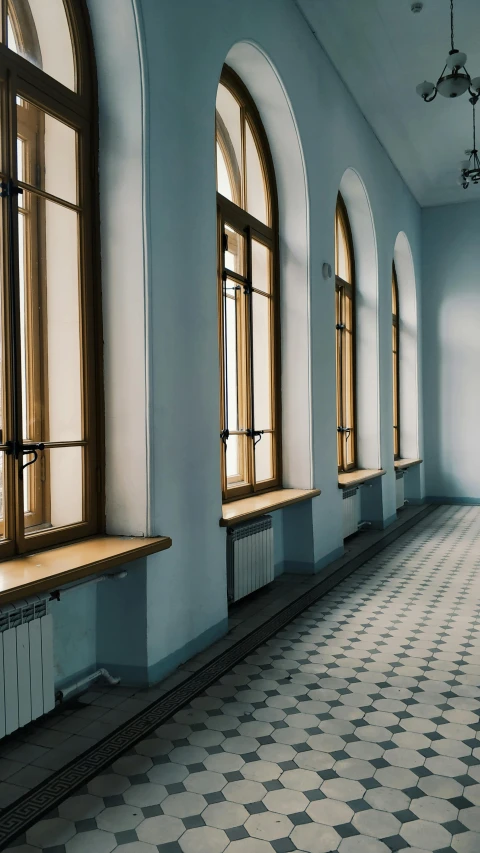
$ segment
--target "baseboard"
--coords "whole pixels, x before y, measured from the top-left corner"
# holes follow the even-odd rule
[[[336,560],[344,556],[345,550],[343,544],[323,557],[315,563],[315,574],[321,571],[330,564]]]
[[[283,572],[289,574],[298,574],[311,575],[315,573],[315,566],[313,562],[307,562],[287,560],[283,562]]]
[[[184,663],[207,648],[222,637],[226,635],[228,631],[228,617],[226,617],[208,629],[189,642],[184,646],[156,663],[148,667],[148,684],[151,685],[163,680],[168,675]]]
[[[227,633],[228,629],[228,618],[225,618],[171,654],[149,666],[131,666],[103,663],[98,663],[98,667],[106,667],[114,677],[119,677],[125,686],[139,687],[150,686],[162,681],[184,663],[207,648]]]
[[[466,497],[457,497],[435,496],[428,496],[425,500],[426,502],[434,504],[447,505],[457,505],[476,506],[480,505],[480,498]]]

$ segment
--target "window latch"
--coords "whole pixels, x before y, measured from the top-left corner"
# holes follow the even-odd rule
[[[346,328],[345,324],[341,323],[337,323],[335,327],[337,331],[338,330],[343,330]]]
[[[337,432],[341,433],[346,435],[346,440],[348,440],[350,436],[352,428],[338,426],[337,428]]]
[[[223,276],[223,286],[224,292],[231,291],[238,291],[241,289],[241,285],[236,285],[228,287],[226,283],[227,281],[227,273],[224,269]]]
[[[227,441],[229,437],[229,430],[227,429],[223,429],[220,433],[220,437],[225,447],[227,446]]]
[[[2,181],[0,184],[0,197],[4,198],[5,197],[11,198],[15,195],[23,195],[23,189],[14,184],[13,180],[11,179],[7,182]]]
[[[21,456],[33,454],[33,458],[21,466],[20,473],[22,475],[23,470],[36,462],[38,458],[38,452],[45,449],[44,443],[35,443],[23,444],[18,441],[9,441],[7,444],[6,454],[9,455],[13,454],[16,460]]]
[[[255,446],[256,446],[261,439],[262,435],[264,434],[264,430],[259,430],[247,429],[245,432],[247,436],[253,438],[258,437],[256,441],[254,442]]]

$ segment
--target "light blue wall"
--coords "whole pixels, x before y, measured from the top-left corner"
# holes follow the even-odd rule
[[[51,602],[49,611],[53,614],[54,634],[54,666],[56,688],[61,687],[72,680],[80,674],[86,674],[94,670],[97,658],[97,585],[90,585],[78,589],[66,592],[62,594],[59,602]]]
[[[423,247],[423,333],[424,367],[425,455],[426,494],[431,497],[480,501],[480,455],[478,451],[478,439],[480,419],[479,371],[480,367],[480,201],[478,189],[473,187],[467,191],[478,199],[465,204],[424,209],[422,213]]]
[[[148,471],[150,532],[171,535],[173,549],[149,558],[131,587],[119,585],[111,600],[103,586],[98,591],[97,649],[85,645],[85,659],[134,668],[155,678],[182,658],[212,641],[226,628],[225,530],[220,528],[219,381],[216,275],[216,231],[214,133],[215,96],[222,65],[232,46],[243,40],[255,44],[273,66],[296,123],[306,175],[308,196],[310,365],[312,444],[312,482],[323,494],[302,510],[285,511],[275,523],[275,563],[308,559],[317,570],[342,551],[342,503],[337,481],[336,448],[334,284],[322,278],[322,262],[334,263],[334,215],[337,192],[345,169],[354,168],[366,186],[373,218],[378,259],[378,313],[375,334],[379,371],[379,462],[388,472],[382,480],[379,525],[395,513],[392,423],[391,318],[391,265],[396,237],[401,230],[408,236],[418,279],[420,271],[420,209],[291,0],[167,0],[131,0],[136,22],[130,40],[139,39],[139,65],[141,69],[145,233],[143,247],[147,272],[148,412],[150,460]],[[100,162],[113,163],[125,136],[120,124],[121,97],[115,104],[110,96],[116,81],[114,39],[126,40],[127,16],[116,14],[116,0],[89,0],[98,61],[100,93]],[[127,622],[132,599],[137,643],[125,660],[114,642],[123,619]],[[267,132],[271,122],[261,74],[252,81]],[[295,520],[297,512],[310,538],[295,551]],[[125,157],[125,173],[116,174],[128,193],[131,162]],[[271,140],[273,153],[283,140]],[[112,194],[104,187],[101,203]],[[281,235],[282,252],[288,235]]]
[[[274,66],[289,98],[302,144],[308,182],[310,245],[314,485],[323,490],[312,506],[316,561],[342,547],[341,508],[336,469],[334,285],[321,277],[322,262],[334,260],[333,220],[337,190],[346,167],[354,167],[365,183],[373,214],[378,252],[379,277],[380,459],[386,470],[384,519],[394,515],[391,361],[391,265],[397,232],[404,230],[411,244],[417,277],[420,272],[420,209],[291,0],[183,0],[160,4],[155,0],[142,0],[137,4],[143,15],[144,61],[148,69],[147,121],[149,152],[150,234],[149,255],[152,283],[153,358],[152,362],[154,527],[168,532],[173,537],[174,548],[158,558],[158,567],[148,571],[148,600],[156,615],[148,623],[149,660],[153,663],[225,618],[225,533],[218,528],[221,504],[218,438],[218,345],[217,341],[215,183],[213,135],[215,96],[222,65],[232,45],[245,39],[259,46]]]

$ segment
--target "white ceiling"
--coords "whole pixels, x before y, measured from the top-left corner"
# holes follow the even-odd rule
[[[425,79],[436,82],[443,68],[450,46],[450,0],[424,0],[424,10],[418,14],[411,13],[411,0],[296,0],[306,19],[409,187],[421,205],[426,206],[480,200],[480,185],[465,190],[456,184],[465,150],[472,147],[472,110],[467,93],[457,100],[448,100],[439,95],[431,104],[425,104],[415,92],[416,85]],[[480,0],[455,0],[455,47],[467,53],[467,68],[472,78],[480,75]],[[477,111],[477,134],[480,134],[480,102]]]

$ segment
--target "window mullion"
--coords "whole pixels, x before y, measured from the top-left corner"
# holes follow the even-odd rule
[[[246,356],[247,360],[246,367],[247,426],[250,431],[248,445],[249,471],[249,479],[254,489],[256,484],[255,467],[255,439],[254,435],[255,423],[254,391],[253,318],[252,277],[252,237],[251,230],[249,226],[245,227],[246,240],[245,246],[246,252],[246,283],[243,287],[246,311]]]
[[[11,464],[10,498],[13,515],[11,521],[13,538],[18,543],[24,534],[23,506],[24,502],[24,484],[22,476],[23,455],[20,451],[23,437],[22,372],[20,303],[18,191],[15,178],[18,172],[17,155],[17,143],[16,79],[12,73],[9,80],[8,97],[8,117],[5,127],[8,138],[8,157],[6,169],[8,177],[4,188],[6,224],[6,240],[7,270],[9,297],[9,347],[10,351],[9,368],[11,388],[11,402],[9,435]]]
[[[0,12],[1,16],[0,27],[1,42],[6,45],[7,41],[7,6],[8,0],[0,0]]]

